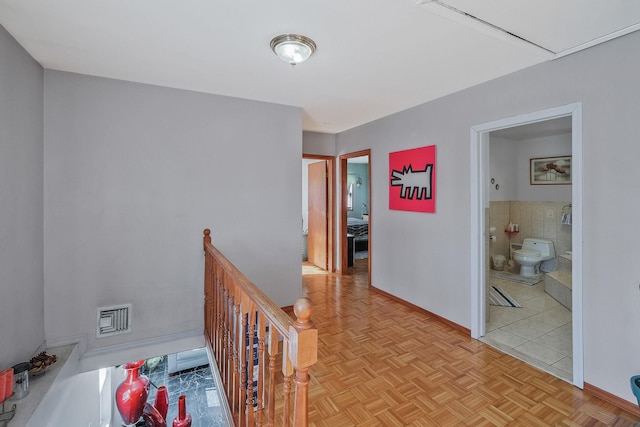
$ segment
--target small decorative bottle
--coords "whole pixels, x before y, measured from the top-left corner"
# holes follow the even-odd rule
[[[167,389],[165,385],[158,387],[154,403],[154,406],[158,411],[162,417],[166,420],[167,412],[168,412],[169,400]]]
[[[177,417],[173,420],[173,427],[191,427],[192,421],[191,415],[186,411],[186,395],[181,395],[178,399],[178,413]]]

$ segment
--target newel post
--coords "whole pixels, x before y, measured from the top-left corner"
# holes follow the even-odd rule
[[[211,243],[210,230],[210,229],[206,228],[208,229],[204,229],[203,234],[204,234],[203,241],[203,247],[205,250],[206,252],[206,245]]]
[[[313,306],[310,299],[304,297],[297,300],[294,305],[294,311],[296,318],[289,330],[290,338],[289,357],[294,367],[295,396],[294,403],[294,426],[299,427],[304,427],[308,426],[308,390],[310,378],[308,373],[310,368],[317,360],[317,329],[311,320],[313,310]]]
[[[210,229],[204,229],[203,245],[205,261],[204,264],[204,321],[205,333],[212,346],[213,346],[214,335],[216,326],[214,322],[214,299],[213,295],[214,291],[213,282],[213,259],[207,252],[207,244],[211,244]]]

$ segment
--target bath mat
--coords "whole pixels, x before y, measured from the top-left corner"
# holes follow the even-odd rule
[[[499,271],[491,270],[491,277],[507,280],[524,284],[529,285],[534,285],[541,282],[544,276],[540,275],[533,277],[525,277],[518,274],[511,273],[504,271]]]
[[[510,307],[521,308],[522,306],[502,289],[496,286],[492,286],[490,292],[490,305],[499,306]]]

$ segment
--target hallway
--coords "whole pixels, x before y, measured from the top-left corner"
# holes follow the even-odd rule
[[[303,265],[303,293],[314,301],[315,309],[313,319],[319,331],[318,363],[312,367],[309,393],[310,411],[310,426],[380,426],[581,425],[602,425],[633,426],[640,421],[640,417],[621,410],[562,380],[528,365],[388,297],[367,287],[366,260],[356,260],[352,275],[328,274],[308,265]]]

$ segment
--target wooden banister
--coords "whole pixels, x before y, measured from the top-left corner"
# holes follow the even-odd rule
[[[205,301],[204,314],[205,334],[212,350],[236,426],[271,426],[278,425],[304,427],[308,426],[308,404],[309,370],[317,360],[317,330],[311,319],[313,312],[312,302],[307,298],[300,298],[294,305],[295,321],[270,299],[226,258],[212,243],[209,229],[205,229],[203,241],[205,256]],[[292,411],[291,392],[292,382],[295,386]],[[278,371],[278,359],[282,362]]]

